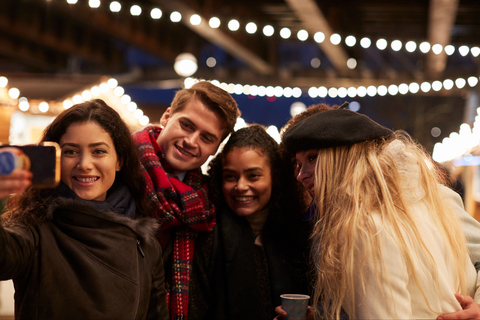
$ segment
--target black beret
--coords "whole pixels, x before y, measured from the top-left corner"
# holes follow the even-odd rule
[[[282,139],[284,146],[289,153],[294,153],[311,149],[319,149],[332,147],[352,145],[357,143],[374,140],[390,136],[393,131],[377,123],[365,115],[346,109],[334,109],[320,112],[310,116],[293,126],[290,130],[286,132]]]

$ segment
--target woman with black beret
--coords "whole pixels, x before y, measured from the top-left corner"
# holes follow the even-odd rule
[[[460,197],[439,183],[439,179],[429,156],[405,132],[399,131],[394,132],[380,125],[364,115],[341,108],[319,112],[310,116],[296,124],[283,135],[283,143],[288,152],[295,154],[297,178],[313,195],[316,208],[312,253],[317,275],[313,305],[318,307],[315,316],[329,319],[340,318],[342,307],[351,318],[392,319],[405,319],[436,318],[443,314],[462,310],[463,300],[471,302],[474,296],[478,302],[476,291],[477,273],[468,254],[476,249],[470,243],[467,249],[465,221],[461,222],[457,213],[462,205]],[[468,221],[477,230],[476,222]]]

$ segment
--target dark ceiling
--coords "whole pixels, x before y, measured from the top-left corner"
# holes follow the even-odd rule
[[[341,87],[383,85],[451,79],[461,77],[478,76],[478,59],[471,54],[463,57],[458,50],[461,45],[472,47],[480,45],[480,0],[391,0],[387,1],[341,0],[332,1],[306,0],[117,0],[122,6],[121,12],[111,12],[109,8],[111,1],[102,0],[99,8],[91,8],[86,0],[79,0],[74,4],[68,4],[66,0],[0,0],[0,75],[4,75],[29,98],[57,99],[66,95],[76,88],[82,88],[104,75],[115,76],[126,90],[146,88],[166,89],[177,86],[180,81],[173,68],[173,63],[177,55],[183,52],[191,52],[197,57],[199,67],[194,76],[229,83],[302,88],[305,94],[310,86]],[[432,126],[440,127],[443,135],[456,130],[464,118],[466,99],[470,94],[465,88],[420,94],[386,97],[364,98],[361,104],[371,116],[395,129],[406,129],[428,148],[442,137],[432,138],[429,133]],[[424,54],[417,50],[411,53],[404,49],[405,43],[410,40],[445,45],[452,44],[457,50],[452,55],[428,53]],[[214,15],[223,22],[218,29],[209,28],[208,21]],[[240,30],[228,31],[227,24],[232,18],[240,21]],[[152,19],[149,12],[153,8],[160,8],[164,14],[159,20]],[[255,22],[259,29],[251,35],[244,30],[247,22]],[[378,50],[374,43],[381,38],[386,39],[389,45],[386,50]],[[202,24],[194,26],[188,20],[194,12],[202,17]],[[364,49],[358,43],[363,36],[373,40],[370,48]],[[182,13],[182,20],[176,24],[169,19],[173,10]],[[340,45],[333,45],[328,40],[333,33],[338,33],[342,38]],[[274,36],[267,37],[261,31],[265,25],[274,26]],[[142,7],[141,16],[132,16],[129,9],[133,4]],[[306,41],[297,40],[296,34],[302,28],[310,34]],[[323,32],[327,39],[321,43],[314,42],[313,35],[319,31]],[[352,47],[346,46],[344,39],[349,35],[355,36],[358,42]],[[404,46],[398,51],[391,50],[390,43],[394,40],[401,40]],[[285,27],[293,32],[289,39],[281,38],[278,31]],[[357,59],[357,68],[349,69],[346,63],[349,58]],[[208,57],[216,58],[216,65],[210,68],[206,63]],[[320,60],[320,66],[311,67],[313,58]],[[156,107],[155,101],[145,102],[145,107]],[[325,101],[331,103],[328,99],[310,99],[312,103]],[[164,102],[158,102],[158,108],[166,107]]]

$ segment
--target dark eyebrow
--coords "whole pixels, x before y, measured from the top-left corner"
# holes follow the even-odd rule
[[[109,148],[109,145],[107,143],[103,142],[96,142],[98,143],[93,143],[89,144],[89,146],[90,148],[100,146],[104,146],[108,148]],[[79,144],[66,142],[59,147],[64,148],[62,147],[67,146],[79,148],[80,146]]]
[[[217,141],[220,139],[216,135],[207,131],[202,131],[202,133],[208,136],[212,139],[213,139],[215,143]],[[185,117],[181,117],[182,120],[187,122],[196,129],[197,129],[197,127],[195,123],[188,118]]]
[[[253,168],[249,168],[244,171],[245,172],[249,172],[260,171],[264,171],[264,169],[260,167],[251,167]],[[226,168],[227,169],[223,169],[222,172],[236,172],[235,170]]]

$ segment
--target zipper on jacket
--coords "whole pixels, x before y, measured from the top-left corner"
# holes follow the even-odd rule
[[[137,283],[136,298],[135,305],[134,316],[133,320],[138,318],[139,306],[140,302],[141,292],[140,267],[140,259],[138,258],[136,259],[137,263],[136,269]],[[137,248],[143,259],[145,257],[144,253],[141,247],[139,238],[138,240],[137,238]],[[147,311],[147,316],[148,314],[148,309]]]
[[[144,256],[145,258],[145,255],[141,247],[140,241],[141,240],[137,239],[137,247],[139,251],[143,258]]]

